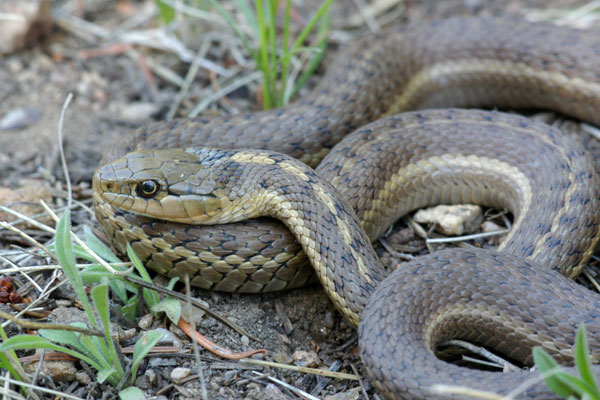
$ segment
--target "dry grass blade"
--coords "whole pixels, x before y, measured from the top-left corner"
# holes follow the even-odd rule
[[[470,398],[478,399],[491,400],[503,400],[507,399],[503,396],[495,393],[479,390],[471,389],[466,387],[450,385],[443,385],[434,385],[431,387],[431,391],[436,394],[447,395],[457,395],[466,396]]]
[[[276,378],[254,371],[252,372],[260,377],[258,378],[264,378],[269,380],[289,390],[295,394],[301,397],[310,400],[319,400],[318,398],[287,383]]]
[[[329,377],[337,379],[345,379],[358,381],[357,375],[335,372],[327,370],[322,370],[314,368],[303,367],[260,360],[252,359],[244,359],[239,361],[242,363],[258,365],[263,366],[284,369],[292,370],[298,372]]]

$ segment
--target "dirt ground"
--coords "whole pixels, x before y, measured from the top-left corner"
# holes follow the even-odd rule
[[[11,110],[26,107],[33,121],[22,129],[0,132],[0,187],[14,190],[30,183],[42,191],[56,209],[65,203],[65,185],[60,163],[57,129],[61,109],[69,92],[75,95],[67,111],[64,126],[65,148],[75,199],[89,205],[91,176],[103,154],[121,137],[145,122],[164,118],[179,89],[177,85],[154,70],[149,77],[144,67],[155,63],[183,78],[189,66],[170,53],[141,46],[127,46],[84,30],[68,29],[62,21],[42,43],[32,48],[0,57],[0,119]],[[263,359],[289,364],[311,363],[315,367],[334,368],[340,372],[364,374],[356,350],[356,333],[341,317],[318,284],[285,293],[263,295],[235,295],[194,291],[194,296],[207,302],[210,308],[247,329],[258,341],[244,338],[210,318],[200,319],[198,330],[221,345],[239,351],[255,348],[266,348],[269,352]],[[288,390],[268,380],[267,376],[282,380],[319,398],[340,399],[358,399],[362,396],[358,382],[332,380],[279,369],[266,369],[222,360],[201,350],[202,367],[209,399],[288,399],[299,398]],[[586,1],[511,0],[507,1],[477,0],[397,1],[378,21],[392,20],[386,24],[399,24],[465,14],[476,15],[527,14],[533,9],[564,8],[584,5]],[[108,31],[127,28],[124,24],[152,9],[152,1],[65,1],[52,4],[57,16],[82,11],[77,17]],[[165,398],[200,398],[200,379],[191,379],[188,383],[171,385],[164,393],[158,390],[172,383],[171,371],[176,367],[194,367],[195,361],[189,353],[151,356],[141,370],[149,370],[137,382],[147,394]],[[319,73],[326,69],[336,50],[354,37],[369,33],[364,25],[350,29],[337,25],[348,19],[337,15],[359,15],[354,1],[339,2],[333,12],[334,25],[330,47]],[[208,107],[203,113],[210,114],[257,110],[257,82],[234,91],[228,98]],[[107,386],[94,384],[86,389],[86,380],[80,376],[73,382],[52,382],[41,377],[38,383],[85,398],[113,398],[116,392]],[[184,116],[219,84],[221,78],[208,70],[201,69],[190,91],[191,95],[181,103],[177,116]],[[26,246],[25,242],[9,232],[0,229],[1,267],[10,268],[7,258],[22,266],[48,262],[41,258],[30,258],[20,263],[13,252],[13,246]],[[214,64],[229,67],[237,61],[222,44],[206,55]],[[84,209],[72,212],[75,231],[80,232],[83,225],[98,227],[93,215]],[[66,291],[57,291],[41,307],[50,310],[58,306],[72,307],[72,299]],[[34,298],[40,293],[22,276],[15,275],[20,294]],[[314,2],[294,1],[299,21],[305,21],[314,9]],[[50,277],[50,272],[42,272],[33,277],[42,287]],[[46,242],[51,236],[32,229],[28,229],[39,241]],[[366,396],[375,399],[379,397],[365,379]],[[592,150],[598,149],[598,142],[586,136],[585,141]],[[131,30],[148,28],[156,19],[151,18]],[[177,328],[171,328],[180,341],[189,343]],[[190,40],[186,45],[195,50],[198,40]],[[203,29],[201,19],[196,27],[188,27],[191,31]],[[152,326],[163,326],[164,321],[156,320]],[[212,26],[205,28],[211,33],[219,30]],[[248,71],[252,66],[244,65],[240,69]]]

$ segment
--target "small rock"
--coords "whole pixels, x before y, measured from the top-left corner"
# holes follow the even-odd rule
[[[40,372],[43,375],[47,375],[53,380],[59,382],[70,382],[75,380],[77,371],[73,361],[52,361],[44,360]],[[23,368],[28,373],[35,373],[38,368],[39,362],[33,362],[31,363],[24,363]],[[41,350],[37,350],[36,355],[41,355]]]
[[[152,103],[142,102],[135,102],[119,107],[119,115],[120,119],[133,124],[140,124],[146,122],[151,119],[151,117],[159,113],[160,111],[160,106],[156,104]]]
[[[334,327],[334,321],[332,312],[326,312],[324,320],[324,324],[326,328],[331,329]]]
[[[143,390],[149,390],[153,387],[147,375],[139,375],[135,380],[135,386]]]
[[[35,124],[41,119],[42,114],[40,109],[31,107],[23,107],[10,110],[0,119],[0,131],[10,131],[23,129]]]
[[[339,393],[332,395],[325,396],[324,400],[357,400],[361,397],[362,392],[360,387],[355,387],[355,388],[348,390],[349,391]]]
[[[237,371],[235,370],[228,370],[230,371],[226,371],[223,375],[223,383],[225,384],[229,384],[235,379],[237,375]]]
[[[80,371],[78,372],[76,372],[75,377],[78,383],[84,386],[86,386],[92,383],[91,377],[86,373],[88,372]]]
[[[191,368],[177,367],[171,371],[170,376],[171,380],[176,383],[179,383],[184,379],[191,375]]]
[[[247,346],[249,345],[249,339],[246,335],[242,335],[241,339],[240,340],[242,344],[242,345]]]
[[[268,383],[261,393],[261,395],[263,395],[264,400],[275,400],[287,398],[276,385],[272,383]]]
[[[158,328],[154,330],[161,331],[163,335],[159,342],[162,345],[168,345],[180,348],[184,347],[183,346],[182,342],[178,339],[176,335],[172,332],[163,328]]]
[[[137,334],[137,330],[134,328],[131,329],[123,330],[120,332],[119,341],[123,341],[131,339]]]
[[[315,351],[296,350],[293,354],[294,363],[299,366],[314,368],[321,366],[322,362]]]
[[[474,205],[440,205],[438,206],[419,210],[414,216],[415,221],[421,223],[435,223],[439,232],[443,234],[455,236],[474,232],[481,223],[483,219],[481,207]]]
[[[22,0],[18,1],[8,0],[0,0],[0,14],[7,16],[4,18],[0,18],[0,51],[0,55],[12,53],[22,48],[35,45],[41,37],[45,36],[49,31],[52,25],[51,6],[51,0]]]
[[[143,330],[148,330],[150,327],[153,321],[153,315],[149,313],[140,318],[140,319],[138,323],[138,327]]]
[[[278,363],[285,364],[289,364],[294,361],[293,360],[293,359],[287,352],[283,351],[273,351],[271,354],[272,359],[276,362]]]
[[[151,384],[155,384],[157,381],[157,375],[154,369],[149,368],[148,367],[144,373],[144,375],[148,377],[148,379]]]
[[[492,221],[486,221],[481,224],[482,233],[483,232],[487,233],[490,232],[496,232],[505,229],[500,226]]]

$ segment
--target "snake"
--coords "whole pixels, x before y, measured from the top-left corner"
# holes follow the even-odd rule
[[[499,112],[445,107],[496,107],[504,109],[547,109],[600,126],[600,38],[591,32],[510,18],[457,17],[394,29],[359,42],[341,52],[313,92],[296,102],[275,110],[214,118],[201,117],[148,124],[125,137],[105,156],[93,179],[95,213],[115,248],[122,251],[129,243],[149,267],[169,276],[190,275],[193,284],[207,289],[255,293],[303,286],[311,277],[301,265],[308,261],[337,309],[359,332],[360,356],[377,390],[387,399],[435,398],[434,384],[458,385],[505,395],[517,388],[517,398],[553,398],[552,394],[537,375],[527,371],[499,373],[469,369],[446,363],[435,356],[436,347],[450,338],[462,338],[494,349],[526,365],[532,365],[531,348],[541,346],[562,362],[573,362],[572,346],[578,324],[584,321],[591,333],[592,359],[599,358],[600,297],[568,279],[581,272],[599,239],[599,176],[594,161],[580,143],[554,127],[520,116]],[[447,249],[405,263],[391,273],[382,267],[370,243],[401,216],[427,205],[473,203],[510,210],[515,218],[511,231],[496,250]],[[445,398],[465,398],[459,393]]]

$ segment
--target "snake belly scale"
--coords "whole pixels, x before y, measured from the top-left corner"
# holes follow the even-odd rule
[[[528,364],[532,345],[540,345],[568,360],[577,323],[584,320],[593,332],[599,332],[598,298],[550,270],[576,276],[598,240],[598,176],[592,159],[577,145],[553,128],[516,116],[478,111],[445,110],[414,112],[386,118],[365,126],[337,145],[314,172],[301,162],[271,151],[276,149],[315,166],[346,133],[371,120],[400,110],[436,105],[490,105],[550,108],[597,124],[600,101],[600,41],[592,34],[547,25],[505,20],[458,18],[383,36],[371,52],[348,51],[344,55],[360,62],[351,66],[343,58],[333,66],[348,73],[341,78],[329,74],[310,98],[284,109],[211,121],[200,119],[159,124],[142,129],[114,148],[94,177],[96,213],[118,249],[132,241],[144,258],[163,259],[162,273],[169,273],[177,263],[197,278],[211,258],[223,272],[196,281],[211,288],[231,278],[221,289],[256,291],[289,287],[302,283],[298,273],[284,273],[273,287],[265,278],[302,261],[297,252],[274,256],[275,250],[291,246],[279,227],[256,235],[252,223],[240,226],[267,254],[242,245],[242,254],[259,259],[239,269],[222,264],[226,258],[239,267],[246,262],[240,254],[218,255],[197,247],[189,224],[211,224],[264,216],[280,219],[295,236],[333,302],[351,324],[359,325],[361,354],[377,388],[388,398],[432,398],[430,383],[452,383],[504,393],[530,377],[528,373],[497,375],[450,366],[432,356],[436,345],[451,337],[462,337],[497,348]],[[516,224],[498,253],[478,250],[437,253],[407,265],[380,284],[386,276],[369,242],[401,215],[429,204],[471,202],[511,209]],[[239,239],[231,226],[209,236],[209,243],[224,239],[228,251]],[[389,83],[394,72],[402,71],[390,54],[406,54],[407,70]],[[364,104],[360,97],[367,77],[378,82]],[[542,385],[535,385],[522,394],[529,397],[549,396]],[[443,46],[448,36],[459,31],[462,44]],[[262,150],[222,150],[200,147],[206,146],[266,148]],[[563,44],[559,52],[549,48],[547,37],[555,37],[554,46]],[[476,34],[489,33],[490,43],[481,43]],[[461,71],[466,59],[481,65]],[[415,292],[417,282],[424,287],[422,297]],[[272,271],[261,275],[259,264]],[[386,54],[377,64],[375,53]],[[263,241],[266,232],[274,232],[267,242]],[[488,268],[492,285],[485,285]],[[558,296],[553,304],[548,293]],[[597,344],[591,344],[598,358]]]

